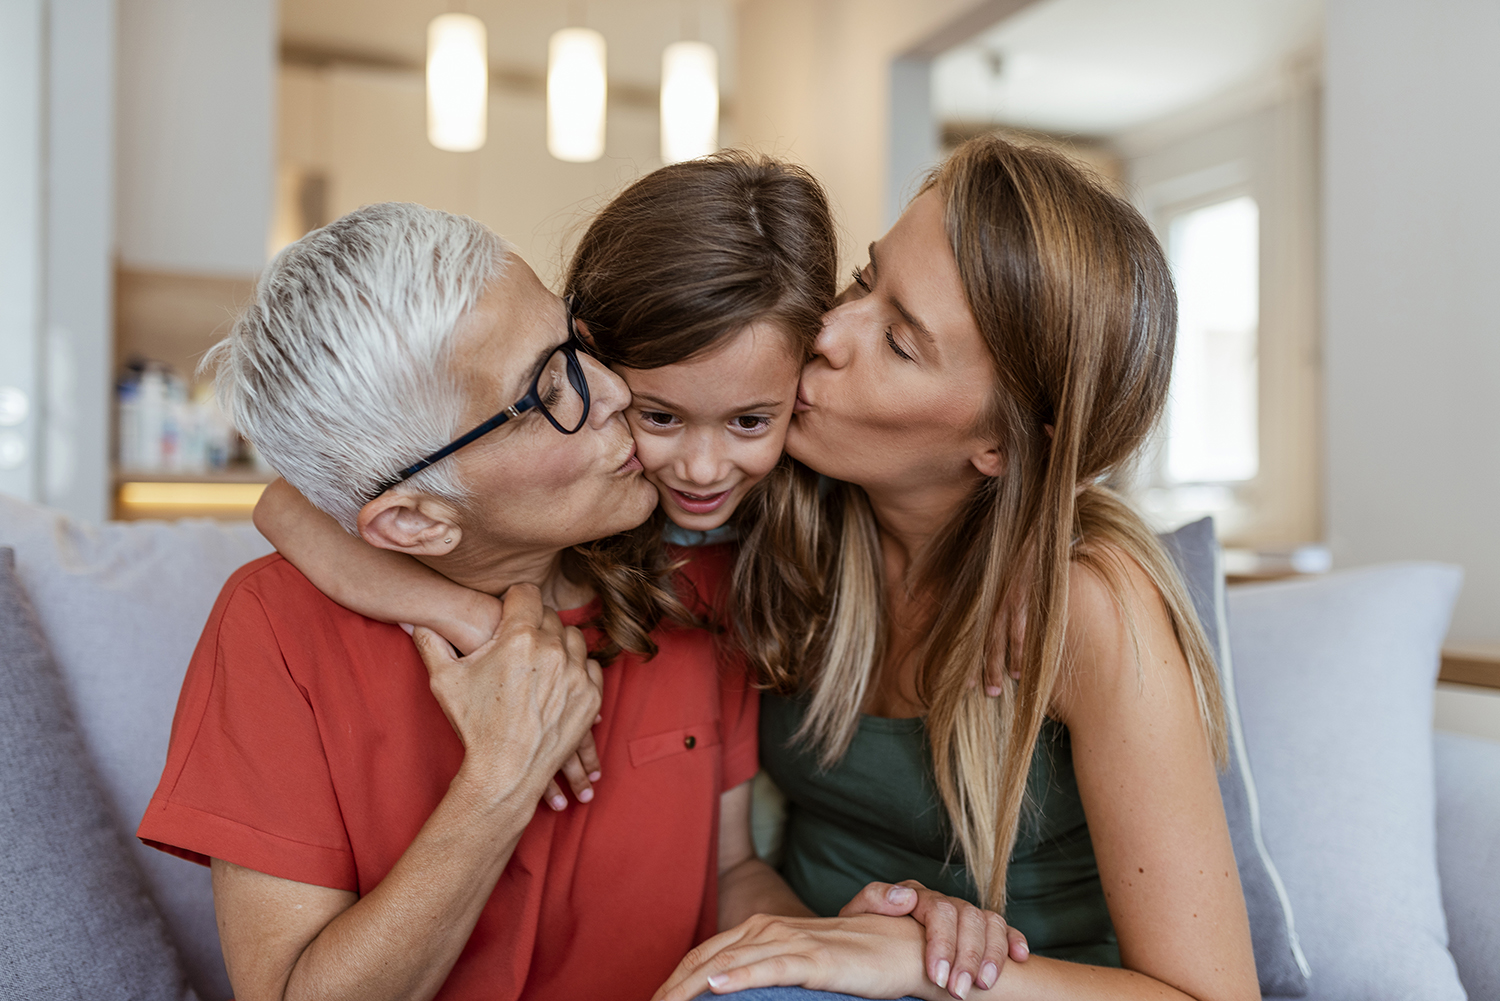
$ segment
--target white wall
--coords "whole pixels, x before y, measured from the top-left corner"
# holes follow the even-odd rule
[[[474,153],[449,153],[430,146],[425,133],[425,83],[421,73],[336,67],[324,69],[285,67],[280,71],[281,160],[288,167],[325,173],[329,181],[328,215],[331,219],[373,201],[402,200],[475,217],[514,242],[542,279],[555,287],[567,252],[595,210],[625,183],[660,165],[657,110],[615,102],[608,107],[606,156],[592,163],[566,163],[550,157],[545,144],[545,103],[542,96],[491,88],[487,146]]]
[[[110,409],[113,353],[111,347],[114,228],[114,156],[116,0],[49,0],[45,250],[44,419],[40,500],[85,520],[96,523],[108,517]]]
[[[40,360],[42,211],[44,6],[42,0],[8,0],[0,6],[0,391],[12,402],[11,415],[0,428],[0,492],[37,500],[38,466],[36,460],[39,423]],[[24,403],[25,417],[15,420],[22,412],[13,401]]]
[[[118,241],[121,264],[140,269],[223,275],[252,275],[264,265],[274,185],[275,75],[277,57],[275,0],[119,0],[119,77]]]
[[[900,163],[911,178],[890,177],[891,66],[894,59],[908,53],[930,58],[942,44],[932,40],[951,37],[950,45],[1024,6],[1029,0],[816,0],[743,0],[739,10],[739,47],[736,124],[741,140],[762,150],[796,159],[808,166],[827,186],[844,233],[841,249],[846,261],[862,256],[867,243],[881,236],[889,224],[890,190],[906,188],[923,165],[921,156]]]
[[[1467,575],[1450,636],[1467,642],[1500,640],[1500,295],[1500,128],[1499,6],[1492,0],[1328,0],[1325,88],[1325,369],[1327,522],[1336,562],[1343,566],[1401,559],[1438,559],[1462,565]]]

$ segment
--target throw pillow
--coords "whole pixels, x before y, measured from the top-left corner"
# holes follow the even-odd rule
[[[1177,565],[1217,661],[1223,690],[1230,747],[1230,763],[1218,779],[1248,912],[1260,989],[1264,997],[1303,997],[1308,991],[1309,966],[1298,942],[1290,899],[1262,836],[1258,795],[1249,760],[1235,696],[1234,671],[1225,623],[1225,591],[1221,552],[1216,540],[1212,518],[1203,518],[1160,538]]]
[[[15,549],[17,573],[34,607],[88,751],[104,786],[106,796],[178,947],[191,984],[202,998],[227,998],[232,994],[220,952],[208,869],[144,846],[132,835],[161,776],[174,711],[185,669],[222,584],[236,568],[271,551],[250,523],[230,524],[205,520],[122,522],[91,526],[52,510],[0,495],[0,545]]]
[[[1459,977],[1471,1000],[1500,998],[1500,742],[1441,732],[1435,734],[1437,856],[1443,891],[1443,904],[1449,932],[1449,949],[1457,965]]]
[[[90,763],[33,610],[16,577],[12,549],[0,549],[0,844],[0,901],[0,997],[33,999],[108,998],[192,999],[160,914],[147,892]]]
[[[1309,997],[1322,1001],[1461,1001],[1465,996],[1450,955],[1435,856],[1432,702],[1440,648],[1462,577],[1458,568],[1432,564],[1403,564],[1336,573],[1318,579],[1240,586],[1228,590],[1228,621],[1238,699],[1251,764],[1259,780],[1262,830],[1297,908],[1299,938],[1312,970]]]

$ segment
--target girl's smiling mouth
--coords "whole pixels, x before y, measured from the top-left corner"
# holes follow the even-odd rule
[[[673,503],[687,513],[698,515],[705,515],[713,513],[732,495],[733,489],[710,494],[699,494],[689,493],[668,487],[667,489]]]

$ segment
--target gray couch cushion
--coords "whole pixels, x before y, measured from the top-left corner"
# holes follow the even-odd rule
[[[1500,999],[1500,742],[1437,732],[1435,736],[1437,858],[1443,886],[1443,901],[1450,938],[1449,947],[1470,1000]]]
[[[1230,739],[1230,766],[1220,776],[1219,783],[1249,917],[1260,989],[1264,997],[1301,997],[1307,993],[1309,969],[1297,937],[1290,898],[1263,840],[1256,786],[1250,765],[1235,696],[1234,673],[1225,620],[1225,594],[1221,552],[1216,540],[1212,518],[1204,518],[1161,537],[1178,566],[1217,661],[1225,697],[1226,718]]]
[[[0,901],[0,997],[23,999],[181,999],[193,997],[163,922],[117,826],[86,753],[35,615],[16,578],[12,549],[0,547],[0,845]]]
[[[1319,579],[1229,588],[1228,621],[1241,717],[1260,796],[1263,834],[1296,905],[1300,939],[1312,970],[1309,996],[1323,1001],[1458,1001],[1465,996],[1449,952],[1436,863],[1431,712],[1439,652],[1462,577],[1458,568],[1431,564],[1406,564],[1335,573]]]
[[[250,524],[229,525],[207,521],[113,523],[98,527],[81,524],[58,513],[0,495],[0,546],[15,547],[17,573],[34,605],[93,762],[101,778],[119,830],[132,835],[161,776],[177,696],[188,661],[223,582],[239,566],[271,550]],[[177,944],[192,984],[203,998],[226,998],[231,993],[220,955],[207,869],[148,848],[131,836],[131,847]]]

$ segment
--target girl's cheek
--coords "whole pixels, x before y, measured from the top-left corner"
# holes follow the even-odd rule
[[[788,425],[783,422],[778,429],[752,443],[747,443],[735,457],[737,466],[745,479],[745,485],[749,486],[763,478],[776,466],[782,454]]]
[[[648,434],[636,434],[637,459],[641,462],[645,475],[654,482],[657,474],[669,466],[672,460],[673,446],[662,438]]]

